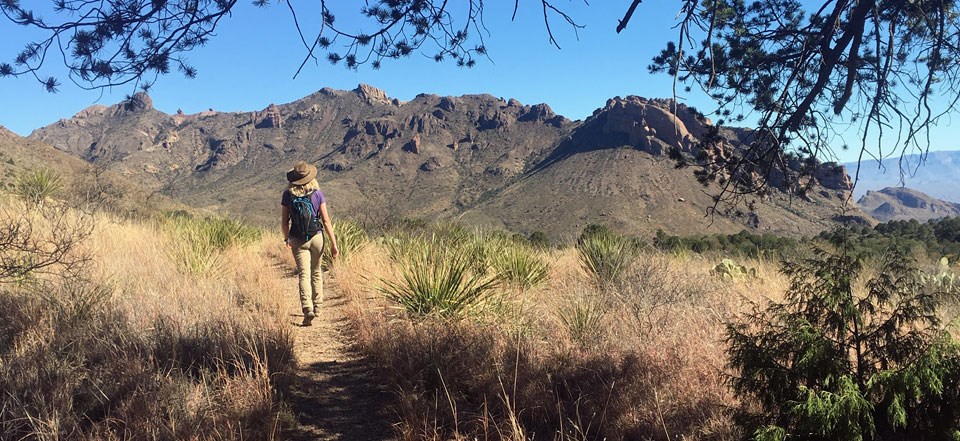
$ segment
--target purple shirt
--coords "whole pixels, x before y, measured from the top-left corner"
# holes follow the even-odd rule
[[[311,194],[311,201],[316,211],[314,214],[319,218],[319,209],[321,204],[325,203],[325,199],[321,191],[317,190]],[[289,207],[292,206],[292,202],[293,198],[289,190],[287,190],[282,193],[281,205]]]

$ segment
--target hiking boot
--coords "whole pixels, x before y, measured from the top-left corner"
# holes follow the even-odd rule
[[[301,326],[307,327],[312,325],[313,320],[316,315],[311,308],[303,308],[303,312],[304,318]]]

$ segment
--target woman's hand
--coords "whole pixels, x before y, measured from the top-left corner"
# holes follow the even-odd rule
[[[339,251],[338,247],[334,244],[332,244],[331,247],[331,259],[336,259],[339,255]]]

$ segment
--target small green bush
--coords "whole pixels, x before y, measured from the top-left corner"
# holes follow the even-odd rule
[[[839,251],[816,249],[813,257],[783,264],[783,271],[791,281],[783,301],[756,308],[741,320],[727,326],[729,366],[740,373],[731,380],[736,393],[755,399],[761,412],[744,412],[742,421],[755,440],[888,440],[892,439],[941,440],[960,440],[960,345],[940,323],[938,298],[924,289],[913,261],[899,252],[888,252],[881,259],[878,275],[860,285],[858,279],[863,269],[862,260],[850,254],[849,242],[841,242]]]
[[[590,347],[599,344],[603,339],[604,334],[603,319],[605,312],[602,306],[599,302],[581,299],[558,310],[557,315],[572,340],[582,347]]]
[[[738,280],[746,278],[757,278],[758,276],[756,268],[749,268],[743,265],[738,264],[731,259],[725,257],[721,262],[712,268],[711,273],[725,280]]]
[[[532,247],[543,250],[551,247],[551,241],[549,237],[544,231],[536,230],[531,233],[527,240]]]
[[[181,269],[187,272],[200,275],[212,273],[218,270],[222,263],[222,252],[232,247],[242,247],[254,243],[262,237],[262,230],[230,219],[218,218],[197,218],[183,212],[175,212],[167,216],[165,223],[166,227],[176,238],[175,243],[169,254]]]
[[[340,259],[348,259],[353,254],[359,251],[369,243],[369,239],[365,230],[357,223],[350,221],[341,221],[333,224],[334,233],[337,240],[338,249],[340,253]],[[328,267],[331,263],[329,253],[324,253],[324,262]]]

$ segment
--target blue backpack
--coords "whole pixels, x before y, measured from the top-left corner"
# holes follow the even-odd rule
[[[295,237],[307,241],[321,232],[322,228],[318,216],[318,207],[314,207],[312,199],[313,192],[306,195],[298,197],[293,197],[290,209],[291,228],[290,234]]]

